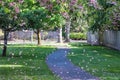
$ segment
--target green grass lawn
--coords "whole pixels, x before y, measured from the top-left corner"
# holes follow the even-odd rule
[[[115,50],[108,48],[100,46],[91,46],[84,43],[83,44],[81,43],[72,43],[69,45],[73,46],[71,47],[71,51],[69,55],[68,56],[69,59],[76,65],[87,71],[92,74],[99,77],[102,80],[120,80],[120,51]]]
[[[46,56],[50,53],[56,49],[53,47],[46,47],[44,46],[40,47],[33,45],[9,45],[8,48],[7,53],[7,57],[2,57],[0,56],[0,80],[59,80],[59,78],[53,75],[52,72],[51,72],[46,64],[45,59],[46,61]],[[2,46],[0,46],[0,55],[1,55],[2,50]]]

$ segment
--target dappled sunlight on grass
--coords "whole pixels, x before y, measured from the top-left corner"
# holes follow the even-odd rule
[[[57,50],[53,47],[49,46],[44,46],[28,45],[8,45],[7,53],[7,57],[0,57],[0,79],[5,80],[58,80],[60,79],[53,75],[53,74],[49,69],[45,61],[46,60],[46,56],[50,54],[52,51]]]
[[[22,65],[10,65],[6,64],[4,65],[0,65],[0,68],[4,67],[2,68],[9,67],[25,67]]]
[[[68,56],[68,57],[75,65],[79,66],[83,69],[89,72],[94,75],[99,77],[103,80],[119,80],[120,78],[120,66],[119,61],[120,63],[120,51],[114,50],[113,49],[101,46],[93,46],[87,45],[85,42],[84,44],[78,43],[77,44],[71,43],[71,47],[72,45],[77,47],[75,48],[70,48],[72,49]]]

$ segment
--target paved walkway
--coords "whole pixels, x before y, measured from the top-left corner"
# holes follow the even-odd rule
[[[48,56],[46,61],[49,67],[53,72],[55,74],[59,76],[59,78],[60,76],[62,80],[99,80],[99,79],[91,75],[78,67],[73,65],[66,57],[70,49],[66,48],[58,48],[58,50],[57,50],[53,53]]]

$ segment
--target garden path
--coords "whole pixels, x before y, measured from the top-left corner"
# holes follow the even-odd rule
[[[48,56],[46,60],[47,64],[53,73],[60,77],[62,80],[100,80],[98,78],[86,72],[80,68],[74,65],[70,62],[71,61],[66,58],[68,57],[66,57],[70,50],[69,48],[65,47],[58,47],[58,49],[54,52]]]

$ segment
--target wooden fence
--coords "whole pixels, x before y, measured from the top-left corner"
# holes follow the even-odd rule
[[[114,48],[120,50],[120,31],[118,31],[106,30],[105,32],[104,30],[103,36],[104,34],[103,39],[103,44],[106,46]],[[91,31],[87,33],[87,42],[93,45],[99,45],[99,36],[97,32],[93,33]]]

